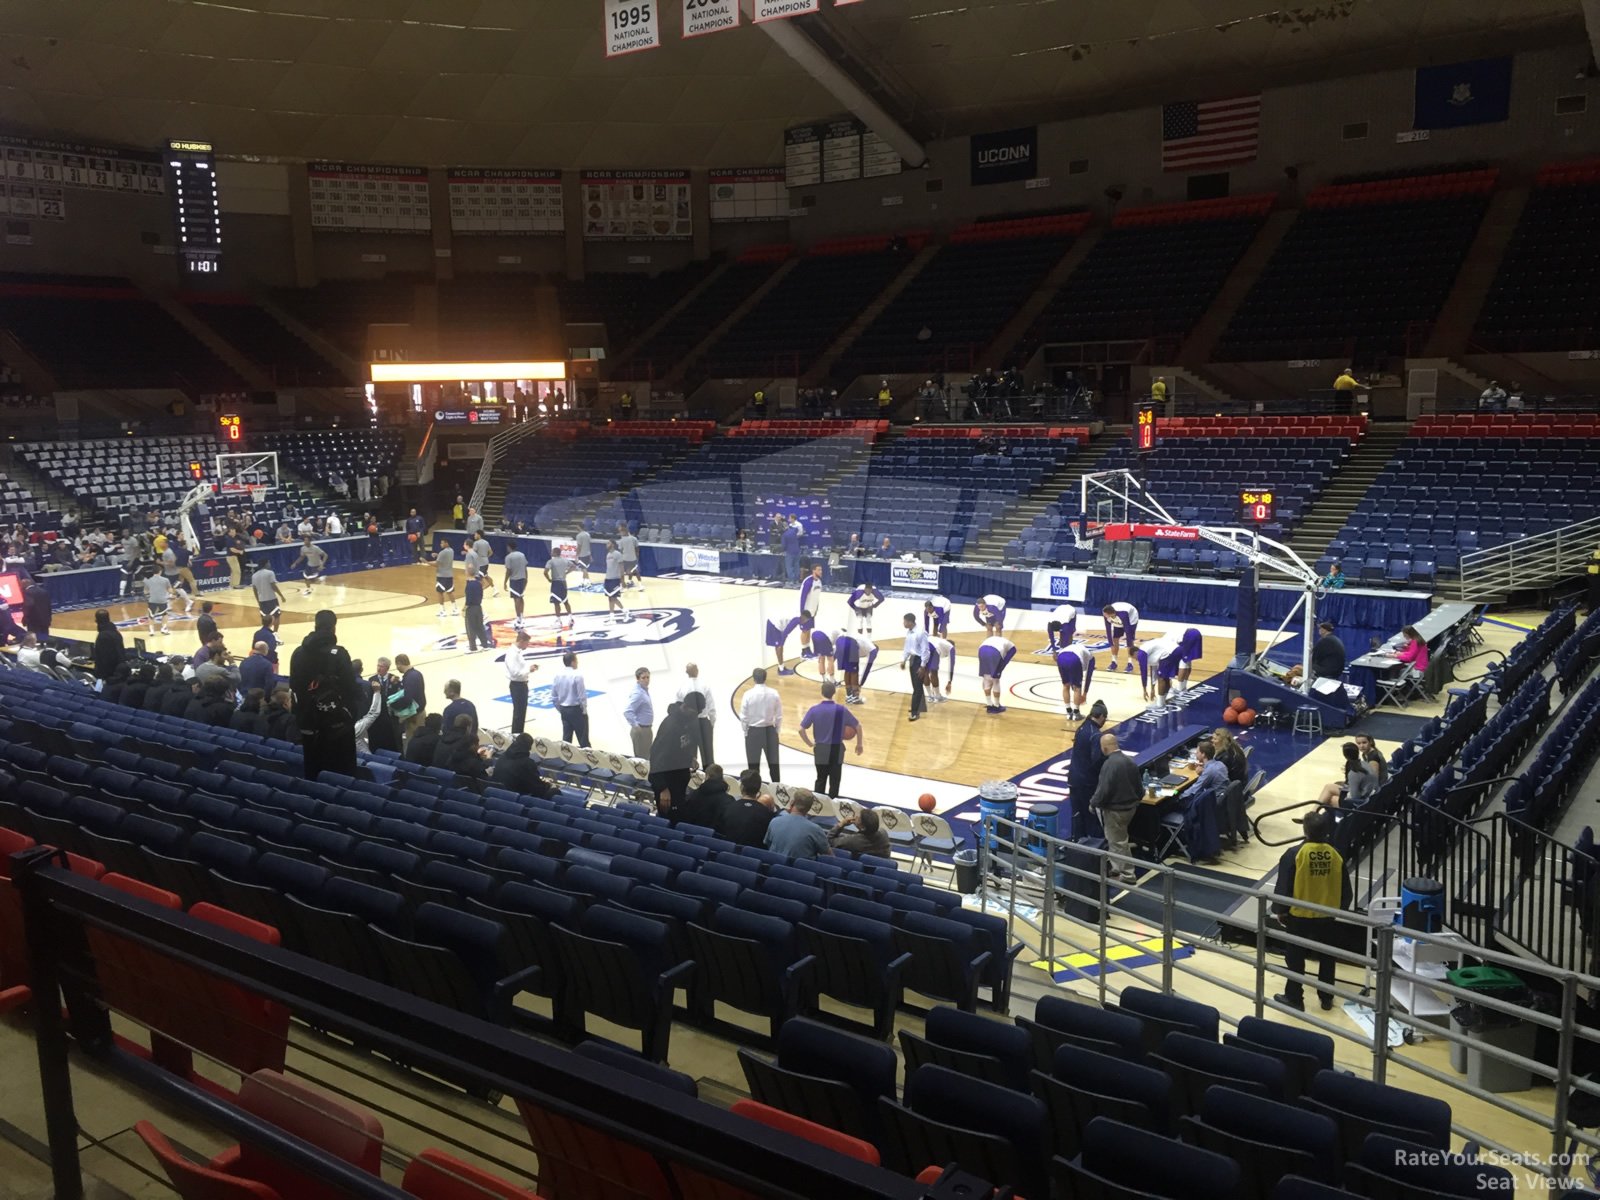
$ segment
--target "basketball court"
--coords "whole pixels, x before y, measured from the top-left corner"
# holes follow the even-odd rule
[[[632,620],[612,621],[598,586],[574,574],[572,628],[559,630],[538,575],[531,577],[526,608],[535,665],[527,731],[557,741],[561,729],[547,685],[566,649],[576,650],[587,687],[594,747],[625,752],[630,740],[622,713],[639,667],[649,667],[658,722],[695,662],[717,700],[717,758],[733,773],[746,762],[736,710],[755,666],[765,666],[785,705],[779,764],[784,782],[809,786],[814,776],[811,755],[797,736],[802,715],[820,696],[818,669],[791,638],[785,663],[796,673],[779,677],[763,636],[768,620],[784,621],[798,610],[797,590],[713,579],[651,578],[624,593]],[[879,653],[855,712],[864,726],[864,754],[847,753],[840,790],[870,804],[913,808],[922,792],[935,796],[935,811],[957,821],[975,814],[975,789],[986,780],[1020,780],[1050,772],[1069,748],[1079,723],[1062,715],[1059,676],[1045,648],[1047,611],[1010,610],[1005,633],[1019,648],[1004,675],[1007,712],[987,714],[977,676],[976,648],[983,636],[968,604],[953,607],[950,637],[957,647],[955,678],[947,701],[911,723],[909,679],[900,664],[904,612],[921,613],[923,595],[890,594],[874,622]],[[512,604],[503,589],[486,597],[485,614],[495,645],[469,653],[460,615],[439,617],[431,564],[333,574],[305,596],[298,580],[283,580],[280,671],[323,607],[339,613],[339,640],[370,672],[378,658],[407,654],[426,679],[431,710],[442,708],[444,684],[458,678],[489,732],[505,732],[512,717],[502,658],[514,639]],[[1108,731],[1123,725],[1122,736],[1159,735],[1189,724],[1219,725],[1223,698],[1218,677],[1234,654],[1234,630],[1221,625],[1195,624],[1205,639],[1183,706],[1155,715],[1141,697],[1138,673],[1111,672],[1098,613],[1079,616],[1080,637],[1097,655],[1090,698],[1108,705]],[[1339,738],[1319,739],[1254,728],[1238,734],[1268,778],[1258,812],[1303,801],[1339,774]],[[142,636],[157,653],[192,654],[198,647],[192,616],[174,616],[171,635],[149,637],[142,595],[106,606],[129,642]],[[232,652],[242,657],[262,620],[248,587],[204,593]],[[1224,858],[1224,868],[1256,880],[1276,866],[1276,852],[1253,842]],[[843,628],[848,614],[843,590],[824,591],[818,628]],[[57,631],[93,637],[92,609],[58,615]],[[1514,626],[1484,626],[1488,646],[1508,648],[1522,635]],[[1141,643],[1189,625],[1146,618],[1139,626]],[[1263,825],[1272,841],[1296,834],[1287,817]],[[1440,710],[1443,699],[1405,711],[1426,717]],[[1257,637],[1264,650],[1275,635]]]

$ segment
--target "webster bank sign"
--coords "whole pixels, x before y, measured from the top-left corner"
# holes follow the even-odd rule
[[[970,139],[970,180],[972,187],[1033,179],[1038,175],[1039,143],[1037,125],[990,133],[973,135]]]

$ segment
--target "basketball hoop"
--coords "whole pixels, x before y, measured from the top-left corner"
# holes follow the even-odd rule
[[[264,503],[267,497],[269,489],[265,486],[250,486],[248,490],[252,503],[258,505]]]

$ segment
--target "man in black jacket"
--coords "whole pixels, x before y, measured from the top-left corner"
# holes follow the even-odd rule
[[[476,728],[470,716],[463,714],[456,717],[454,724],[443,732],[435,749],[432,765],[443,767],[468,778],[482,778],[486,773],[486,765],[481,754]]]
[[[1070,838],[1077,839],[1092,835],[1096,819],[1090,809],[1088,799],[1098,786],[1100,770],[1104,757],[1100,747],[1100,738],[1108,716],[1108,711],[1103,701],[1096,700],[1091,708],[1088,717],[1079,728],[1074,738],[1069,770]]]
[[[1327,678],[1338,679],[1342,677],[1347,664],[1347,652],[1342,640],[1336,637],[1334,623],[1323,620],[1318,627],[1320,636],[1313,646],[1311,657],[1312,674],[1314,678]]]
[[[532,736],[524,732],[516,735],[507,749],[494,761],[492,781],[496,786],[523,795],[545,798],[552,796],[557,790],[540,776],[537,759],[531,755]]]
[[[300,732],[298,722],[293,710],[293,698],[291,689],[287,684],[279,683],[273,689],[264,710],[268,728],[268,736],[276,740],[292,743],[300,743]]]
[[[716,830],[719,836],[740,845],[759,847],[763,846],[767,829],[776,814],[776,806],[771,796],[762,794],[760,771],[749,769],[740,775],[740,797],[725,808]]]
[[[228,728],[235,707],[229,696],[227,684],[223,680],[213,679],[200,686],[196,694],[189,702],[183,715],[186,719],[217,727]]]
[[[336,642],[336,613],[321,609],[314,618],[314,629],[291,656],[290,679],[301,736],[305,776],[314,780],[325,771],[354,776],[356,769],[355,723],[351,707],[351,692],[357,682],[349,654]]]
[[[422,765],[432,765],[434,753],[442,733],[442,718],[440,713],[432,713],[427,715],[423,723],[414,730],[407,741],[403,756],[405,761]]]
[[[1100,744],[1104,757],[1097,786],[1090,800],[1090,806],[1098,811],[1112,853],[1121,857],[1112,863],[1109,869],[1110,878],[1127,881],[1135,878],[1135,872],[1125,861],[1131,854],[1129,829],[1141,803],[1144,792],[1141,771],[1130,755],[1121,752],[1115,734],[1102,734]]]
[[[93,649],[93,658],[96,677],[108,681],[124,658],[125,644],[121,633],[112,621],[107,610],[101,609],[94,614],[97,633]]]
[[[715,830],[719,827],[723,812],[733,801],[721,766],[714,763],[706,768],[703,783],[688,793],[682,805],[676,807],[669,815],[674,824],[685,823],[708,828]]]

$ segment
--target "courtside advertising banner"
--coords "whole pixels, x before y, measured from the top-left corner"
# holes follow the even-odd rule
[[[926,564],[914,562],[897,561],[890,563],[890,588],[906,588],[933,591],[937,591],[939,587],[940,566],[936,564]]]
[[[683,0],[683,37],[689,38],[736,28],[740,21],[739,0]]]
[[[577,558],[577,545],[574,540],[560,539],[554,539],[551,544],[552,557],[559,557],[571,560]]]
[[[711,574],[721,574],[720,554],[719,550],[694,547],[683,547],[681,569],[687,572],[695,572]]]
[[[1087,570],[1036,569],[1032,573],[1032,599],[1081,602],[1085,599],[1089,574]]]
[[[759,23],[771,20],[790,18],[801,15],[818,13],[821,7],[820,0],[754,0],[754,22]]]
[[[606,57],[613,57],[660,47],[660,27],[659,0],[605,0],[604,9]]]

